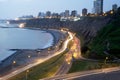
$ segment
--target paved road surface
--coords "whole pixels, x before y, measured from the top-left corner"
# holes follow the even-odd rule
[[[43,59],[40,59],[38,62],[31,64],[28,65],[13,72],[5,76],[1,77],[0,76],[0,80],[5,80],[9,79],[9,78],[14,76],[28,69],[37,65],[50,59],[56,56],[57,55],[58,55],[65,51],[69,42],[70,41],[74,38],[73,37],[72,33],[68,32],[69,36],[69,37],[64,43],[63,47],[58,51],[54,54],[47,57]]]
[[[113,68],[100,69],[96,70],[87,71],[72,73],[63,75],[57,76],[50,78],[46,78],[42,80],[120,80],[120,67],[115,67]]]
[[[66,53],[65,59],[59,70],[56,72],[55,76],[58,75],[66,74],[68,72],[72,65],[72,59],[73,61],[72,57],[74,57],[76,59],[83,59],[83,57],[81,55],[80,46],[80,42],[78,38],[73,34],[72,46],[71,47],[69,51],[69,52]],[[69,61],[66,61],[67,60]]]
[[[120,69],[119,71],[115,71],[106,73],[104,73],[93,75],[86,76],[74,79],[71,80],[120,80]]]

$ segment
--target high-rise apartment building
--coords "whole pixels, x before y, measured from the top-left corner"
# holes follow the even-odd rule
[[[52,12],[48,11],[46,13],[46,18],[50,18],[51,17],[51,13]]]
[[[97,14],[102,14],[103,12],[103,0],[94,0],[94,6],[93,4],[94,9],[94,13]]]
[[[61,17],[65,17],[65,12],[61,12],[60,15]]]
[[[82,16],[87,16],[87,9],[85,8],[83,9],[82,10]]]
[[[52,18],[59,18],[59,14],[57,13],[53,13],[52,16]]]
[[[71,13],[72,18],[73,17],[76,17],[77,15],[77,11],[75,10],[74,9]]]
[[[68,19],[69,15],[69,10],[65,10],[65,17],[67,17]]]
[[[117,4],[113,4],[112,6],[112,10],[117,11]]]

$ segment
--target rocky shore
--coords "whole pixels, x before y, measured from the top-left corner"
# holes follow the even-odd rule
[[[65,33],[63,33],[57,30],[43,30],[46,32],[51,34],[54,38],[53,45],[47,48],[41,50],[39,49],[33,50],[25,49],[19,50],[21,49],[17,50],[16,51],[13,55],[12,55],[6,59],[1,62],[0,65],[0,76],[2,76],[11,72],[19,68],[24,67],[24,66],[35,62],[38,61],[38,60],[50,55],[57,51],[62,43],[61,41],[64,41],[67,36],[67,34]],[[41,29],[36,29],[39,30]]]

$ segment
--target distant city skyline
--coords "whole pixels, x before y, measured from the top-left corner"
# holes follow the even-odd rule
[[[75,0],[77,1],[71,0],[42,0],[44,1],[38,0],[0,0],[0,19],[14,19],[14,18],[26,15],[30,15],[37,16],[39,12],[45,12],[45,14],[47,10],[48,11],[59,13],[64,12],[66,10],[70,10],[70,12],[74,10],[77,10],[78,14],[81,14],[82,13],[82,9],[84,8],[88,9],[88,14],[89,12],[91,13],[93,9],[93,1],[95,0]],[[117,4],[119,8],[120,4],[120,0],[104,0],[104,6],[103,11],[107,11],[111,9],[112,9],[112,5],[115,4]]]

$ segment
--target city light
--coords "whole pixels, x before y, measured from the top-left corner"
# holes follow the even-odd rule
[[[110,11],[110,14],[113,14],[113,11]]]
[[[9,9],[8,13],[5,11],[8,15],[4,14],[4,8],[0,10],[3,10],[1,15],[8,17],[11,15],[18,16],[18,18],[8,18],[2,19],[0,16],[0,28],[2,33],[1,37],[2,44],[5,40],[5,49],[3,51],[4,45],[0,44],[1,51],[0,56],[0,80],[14,79],[35,80],[33,79],[41,80],[41,75],[43,80],[55,80],[51,78],[53,77],[67,80],[71,79],[88,78],[95,75],[95,78],[97,80],[99,76],[103,75],[103,78],[107,78],[106,77],[111,70],[114,71],[114,70],[108,68],[109,67],[118,67],[119,69],[115,69],[115,71],[120,71],[120,62],[119,55],[116,54],[119,52],[119,46],[117,46],[118,41],[119,43],[118,37],[120,21],[120,8],[117,3],[110,7],[109,11],[106,11],[109,3],[103,3],[107,0],[94,0],[90,2],[82,3],[84,7],[81,5],[81,2],[77,1],[78,4],[71,4],[69,1],[64,3],[60,2],[48,2],[35,4],[32,1],[33,6],[29,12],[30,5],[23,9],[24,3],[19,9],[17,8],[19,5],[15,6],[16,11],[11,11],[15,9]],[[38,8],[44,8],[38,10],[42,11],[47,10],[52,10],[52,6],[54,11],[54,12],[49,11],[45,12],[40,12],[36,16],[35,14]],[[42,5],[40,4],[46,5],[42,7],[35,6],[39,4],[40,6]],[[6,7],[8,8],[11,3],[7,3]],[[46,8],[50,5],[48,4],[53,5],[49,8]],[[63,9],[68,9],[61,12],[59,12]],[[70,8],[65,7],[70,4]],[[10,48],[7,48],[10,43]],[[23,30],[21,32],[16,30]],[[2,2],[3,6],[5,3]],[[64,5],[68,2],[69,4]],[[53,6],[57,4],[56,7]],[[47,34],[48,35],[44,35],[44,33]],[[91,4],[91,7],[88,5]],[[8,31],[5,33],[2,32]],[[82,6],[80,7],[76,5]],[[77,6],[76,8],[73,6]],[[60,8],[60,10],[56,8]],[[50,4],[53,3],[55,4]],[[35,37],[34,35],[35,32]]]
[[[73,56],[75,58],[77,58],[77,53],[74,53]]]
[[[10,22],[8,21],[5,23],[10,24]]]
[[[25,27],[25,23],[21,23],[19,26],[19,28],[24,28]]]
[[[16,21],[21,19],[19,19],[19,18],[15,18]]]
[[[17,61],[13,61],[13,64],[17,63],[15,62]]]
[[[28,58],[32,57],[30,56],[29,54]]]
[[[62,32],[65,30],[61,29]]]

